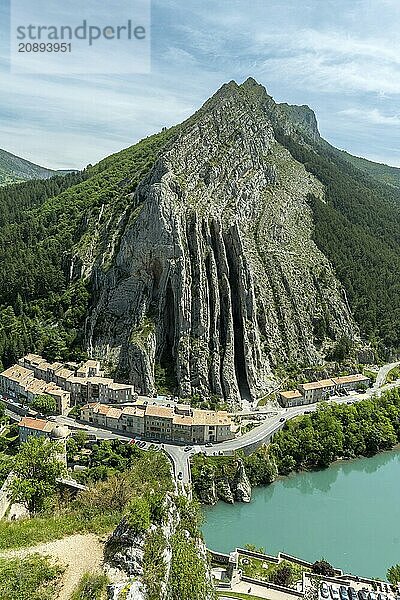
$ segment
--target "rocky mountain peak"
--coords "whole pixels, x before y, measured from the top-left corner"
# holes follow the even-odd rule
[[[344,335],[354,340],[358,333],[348,309],[343,292],[327,260],[313,242],[313,222],[308,196],[324,199],[324,186],[277,141],[276,129],[293,136],[317,134],[315,115],[307,108],[276,104],[263,87],[250,78],[240,85],[232,81],[226,84],[191,117],[179,127],[179,134],[161,154],[154,166],[138,187],[132,199],[133,212],[120,234],[120,241],[109,269],[105,270],[100,261],[94,266],[92,277],[95,301],[88,323],[87,344],[96,355],[111,363],[144,393],[151,394],[155,389],[155,368],[169,374],[172,388],[183,397],[217,395],[233,403],[241,397],[257,398],[273,387],[273,372],[277,366],[292,363],[306,365],[320,363],[333,344]]]

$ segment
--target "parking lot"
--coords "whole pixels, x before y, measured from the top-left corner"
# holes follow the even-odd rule
[[[319,598],[322,600],[400,600],[400,596],[386,583],[377,581],[370,584],[357,580],[351,581],[350,586],[347,581],[342,583],[322,582],[319,589]]]

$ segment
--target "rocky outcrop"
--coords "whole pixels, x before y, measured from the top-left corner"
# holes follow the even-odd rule
[[[246,473],[243,461],[237,460],[237,470],[233,482],[233,490],[234,500],[247,503],[251,501],[251,496],[252,490],[251,485]]]
[[[222,500],[227,503],[233,504],[235,500],[228,478],[220,479],[215,485],[216,493],[218,499]]]
[[[196,580],[197,590],[193,596],[185,591],[185,600],[214,600],[214,595],[206,548],[198,530],[196,513],[185,498],[167,494],[161,507],[162,519],[152,523],[145,532],[138,534],[131,527],[128,520],[125,516],[106,542],[104,556],[107,570],[113,571],[113,580],[117,572],[120,580],[108,587],[108,600],[144,600],[150,598],[161,600],[169,600],[172,596],[172,588],[176,597],[177,578],[186,578],[192,576],[185,569],[195,568],[197,576]],[[179,538],[193,550],[191,554],[192,567],[189,560],[179,563],[182,549],[177,542]],[[203,590],[200,597],[197,589]],[[203,565],[202,570],[196,563]],[[175,560],[175,568],[171,568]],[[181,569],[177,569],[177,561]]]
[[[144,553],[145,535],[135,533],[130,526],[125,516],[118,525],[107,541],[104,554],[106,560],[111,566],[120,570],[130,576],[139,576],[143,575],[143,559]]]
[[[217,489],[216,483],[211,477],[206,479],[202,479],[201,484],[198,485],[196,489],[198,497],[201,502],[205,504],[212,505],[216,504],[219,498],[221,497],[219,493],[219,485]],[[225,493],[228,497],[229,492]]]
[[[241,86],[233,82],[224,86],[197,113],[181,126],[175,141],[164,151],[132,197],[131,215],[125,222],[109,268],[105,269],[100,258],[92,267],[93,306],[87,322],[87,344],[93,354],[112,364],[143,393],[151,394],[155,391],[154,364],[158,363],[175,374],[179,396],[217,394],[233,404],[241,397],[256,398],[273,387],[273,372],[276,366],[289,363],[308,365],[320,364],[333,344],[344,335],[356,341],[358,334],[340,286],[329,263],[312,240],[313,228],[312,213],[306,199],[310,195],[323,199],[324,187],[275,139],[274,128],[279,121],[286,133],[305,131],[317,135],[315,116],[308,108],[277,105],[261,86],[250,80]]]
[[[194,472],[192,476],[195,494],[201,503],[211,505],[215,505],[219,499],[232,505],[235,501],[242,502],[251,502],[252,487],[248,477],[243,459],[234,460],[232,457],[232,464],[224,468],[222,465],[222,472],[214,466],[206,464],[201,468],[199,472]],[[271,482],[277,473],[271,475]]]

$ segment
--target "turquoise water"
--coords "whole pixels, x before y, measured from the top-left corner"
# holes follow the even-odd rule
[[[220,502],[215,507],[206,507],[203,531],[207,545],[211,549],[228,552],[247,543],[263,546],[268,554],[275,554],[280,550],[313,561],[323,557],[336,566],[354,574],[375,577],[384,577],[389,566],[400,562],[400,449],[370,458],[337,463],[323,471],[297,474],[277,481],[269,486],[254,489],[251,503],[230,505]]]

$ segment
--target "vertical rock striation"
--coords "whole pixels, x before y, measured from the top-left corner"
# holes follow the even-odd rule
[[[155,391],[154,364],[158,363],[175,374],[178,393],[185,398],[197,393],[207,396],[215,394],[234,404],[241,397],[256,398],[272,388],[274,367],[290,363],[309,365],[321,363],[327,350],[343,335],[356,340],[358,333],[346,304],[342,290],[327,260],[312,241],[313,223],[307,200],[309,194],[323,199],[324,187],[278,143],[274,131],[278,122],[286,133],[308,129],[312,136],[319,136],[314,115],[308,108],[277,105],[261,86],[250,80],[239,86],[233,82],[225,85],[192,117],[180,126],[179,134],[138,187],[132,201],[131,215],[126,221],[110,267],[106,272],[99,261],[92,268],[93,305],[87,327],[87,338],[93,353],[112,364],[143,393],[151,394]]]

